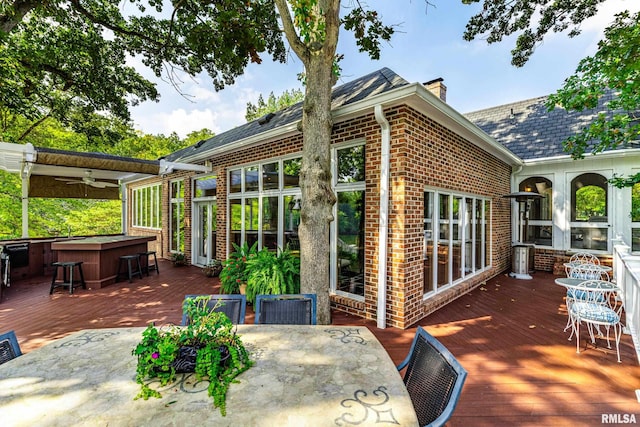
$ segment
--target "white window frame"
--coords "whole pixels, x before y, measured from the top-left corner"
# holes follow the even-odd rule
[[[162,230],[161,204],[162,186],[161,182],[138,187],[132,189],[133,206],[132,213],[132,227],[158,230]],[[149,195],[145,195],[148,191]]]

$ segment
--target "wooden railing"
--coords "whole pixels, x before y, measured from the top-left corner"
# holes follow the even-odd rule
[[[626,320],[624,332],[631,334],[638,359],[640,363],[640,256],[631,254],[631,248],[620,239],[614,241],[613,265],[614,279],[616,283],[621,289],[621,296],[623,300]]]

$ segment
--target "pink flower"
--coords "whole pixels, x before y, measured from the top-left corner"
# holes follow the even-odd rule
[[[159,354],[158,352],[154,352],[153,354],[152,352],[152,356],[151,354],[152,359],[157,359],[159,358]]]

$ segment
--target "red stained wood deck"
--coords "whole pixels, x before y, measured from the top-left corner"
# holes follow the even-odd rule
[[[581,341],[582,353],[576,354],[574,341],[567,341],[568,333],[562,332],[567,320],[563,296],[564,289],[554,284],[554,275],[537,271],[533,280],[518,280],[501,275],[429,316],[419,323],[451,350],[469,373],[461,398],[449,426],[601,426],[604,414],[613,414],[621,419],[632,416],[640,423],[640,406],[634,391],[640,388],[640,367],[629,335],[624,335],[621,344],[621,363],[617,363],[615,349],[607,350],[603,341],[598,348],[586,344],[584,332]],[[29,352],[49,342],[81,329],[135,326],[180,322],[182,300],[185,294],[218,293],[218,281],[207,277],[196,267],[173,267],[167,261],[160,261],[160,274],[134,280],[131,284],[125,281],[99,289],[76,289],[73,295],[59,288],[49,296],[49,278],[14,283],[4,294],[0,307],[0,332],[15,329],[23,352]],[[415,329],[377,328],[375,324],[334,310],[333,324],[367,325],[381,341],[394,361],[399,364],[408,351]],[[248,307],[246,322],[253,322],[253,311]]]

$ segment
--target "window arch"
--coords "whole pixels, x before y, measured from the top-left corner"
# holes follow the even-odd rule
[[[572,195],[571,202],[571,220],[575,222],[607,222],[608,203],[607,202],[608,183],[605,177],[596,173],[585,173],[574,178],[571,182],[571,191]]]
[[[524,179],[519,185],[519,191],[525,191],[539,193],[542,197],[529,201],[528,216],[528,220],[523,241],[530,243],[535,243],[536,245],[549,246],[553,246],[553,209],[552,202],[553,188],[552,181],[543,177],[535,176]]]
[[[606,177],[597,173],[585,173],[575,177],[571,182],[571,249],[604,251],[608,251],[609,227],[608,184]]]

